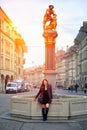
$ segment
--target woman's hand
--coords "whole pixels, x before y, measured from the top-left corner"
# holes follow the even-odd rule
[[[36,101],[36,98],[34,98],[34,101]]]

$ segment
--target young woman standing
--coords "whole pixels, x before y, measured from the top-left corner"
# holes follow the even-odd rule
[[[48,110],[49,112],[49,107],[52,101],[52,97],[53,99],[52,95],[52,91],[51,84],[50,86],[47,80],[48,79],[44,79],[42,82],[41,86],[39,91],[35,97],[35,101],[40,95],[42,98],[43,99],[39,102],[41,105],[42,111],[43,121],[46,121],[47,120]]]

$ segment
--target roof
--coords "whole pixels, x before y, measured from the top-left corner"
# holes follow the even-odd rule
[[[77,42],[80,43],[83,39],[84,41],[84,39],[87,35],[87,21],[85,21],[84,23],[83,21],[83,26],[80,28],[79,32],[74,41],[76,44]]]

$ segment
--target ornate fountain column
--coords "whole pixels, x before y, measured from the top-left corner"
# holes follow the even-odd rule
[[[53,9],[54,7],[53,5],[49,5],[49,8],[47,9],[43,19],[43,34],[45,46],[45,71],[44,69],[45,78],[48,79],[49,83],[53,86],[51,87],[55,87],[56,81],[56,68],[55,53],[55,48],[57,33],[56,29],[57,23],[56,16],[57,16],[54,11]]]

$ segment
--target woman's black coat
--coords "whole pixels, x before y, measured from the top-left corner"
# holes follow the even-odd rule
[[[49,85],[47,86],[47,90],[49,97],[49,103],[51,103],[53,97],[52,94],[52,89],[51,85]],[[45,90],[45,86],[41,86],[40,89],[35,98],[37,98],[40,94],[44,95],[43,94]]]

